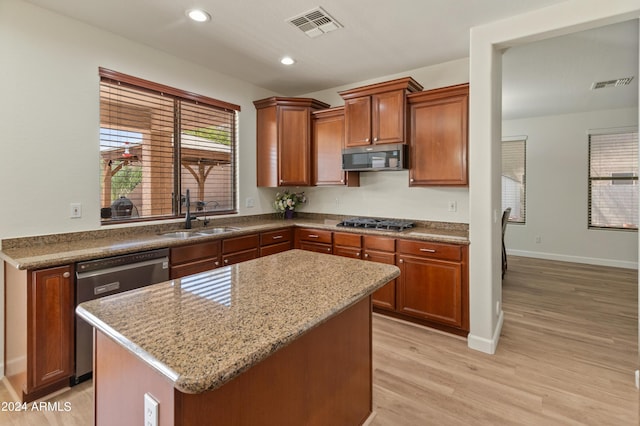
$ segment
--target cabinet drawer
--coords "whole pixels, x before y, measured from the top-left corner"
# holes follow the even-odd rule
[[[335,246],[333,250],[333,254],[339,256],[352,258],[361,259],[361,249],[359,248],[353,247]]]
[[[304,241],[303,240],[300,244],[300,249],[310,251],[321,253],[326,253],[331,254],[332,252],[332,246],[328,244],[320,243],[316,243]]]
[[[264,232],[260,234],[260,245],[263,246],[274,244],[278,244],[291,241],[292,229],[288,228],[289,229],[282,229],[268,232]]]
[[[318,243],[323,243],[332,244],[332,232],[324,230],[308,229],[302,228],[298,230],[298,237],[300,241],[308,241]]]
[[[397,240],[397,251],[400,253],[447,260],[453,260],[458,261],[462,259],[462,246],[456,245],[428,242],[404,240]]]
[[[259,245],[259,238],[258,234],[253,234],[249,235],[241,236],[239,237],[229,238],[222,241],[222,253],[226,254],[249,249],[257,249]]]
[[[277,243],[261,247],[260,250],[260,257],[265,256],[282,252],[287,251],[291,249],[291,241],[287,242]]]
[[[194,274],[206,271],[217,268],[220,264],[217,257],[213,259],[206,259],[179,265],[177,266],[172,266],[170,269],[170,278],[175,279]]]
[[[212,241],[207,242],[171,248],[170,253],[170,257],[171,265],[176,265],[184,263],[191,262],[207,258],[217,257],[220,251],[220,241]]]
[[[334,237],[334,245],[337,246],[353,247],[360,248],[361,246],[361,236],[357,234],[334,232],[333,239]]]
[[[363,238],[363,245],[366,250],[375,250],[382,251],[395,252],[395,239],[386,237],[373,236],[365,235]]]
[[[255,246],[254,248],[246,250],[235,252],[231,254],[226,254],[222,256],[223,262],[222,260],[224,266],[230,265],[242,262],[249,260],[256,259],[259,253],[259,249]]]

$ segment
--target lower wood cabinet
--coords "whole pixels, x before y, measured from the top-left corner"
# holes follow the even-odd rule
[[[73,374],[74,362],[74,336],[74,291],[73,266],[69,265],[32,271],[20,271],[5,263],[5,283],[7,300],[13,301],[5,305],[6,334],[5,339],[5,374],[12,386],[23,402],[30,402],[69,385],[70,378]]]
[[[220,240],[215,240],[171,248],[170,253],[170,279],[176,279],[185,276],[202,272],[216,268],[221,265],[221,244]]]
[[[362,236],[350,233],[334,232],[333,237],[333,254],[344,257],[348,257],[358,259],[362,259]]]
[[[222,262],[224,266],[233,264],[257,258],[259,255],[259,243],[260,239],[258,234],[251,234],[237,237],[233,237],[222,240]]]
[[[289,250],[292,248],[293,236],[293,229],[291,228],[278,229],[280,230],[264,232],[260,234],[260,257]]]
[[[468,304],[467,252],[466,246],[403,240],[397,240],[397,264],[402,272],[398,279],[396,312],[401,314],[420,319],[433,323],[465,331],[469,331]]]
[[[395,239],[387,237],[381,237],[367,235],[363,237],[363,259],[376,262],[395,265]],[[373,306],[383,309],[394,311],[396,308],[396,285],[397,279],[396,278],[372,294],[372,300]]]
[[[295,242],[294,246],[299,249],[329,254],[333,253],[332,240],[333,242],[333,236],[331,231],[306,228],[297,228],[295,232]]]

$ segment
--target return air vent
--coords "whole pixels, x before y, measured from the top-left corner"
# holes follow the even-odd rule
[[[634,77],[621,78],[620,79],[605,81],[598,82],[594,82],[591,87],[591,90],[606,88],[624,86],[630,84]]]
[[[305,33],[308,37],[313,38],[317,37],[326,33],[334,31],[342,27],[343,26],[339,23],[320,7],[318,7],[289,19],[287,21]]]

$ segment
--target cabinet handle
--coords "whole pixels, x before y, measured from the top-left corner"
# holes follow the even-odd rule
[[[378,138],[376,137],[374,137],[373,141],[376,142],[378,141]]]
[[[273,236],[272,239],[274,240],[281,239],[284,237],[281,235],[277,235],[279,236]]]
[[[327,248],[327,252],[331,252],[331,248]]]
[[[367,138],[366,137],[365,142],[369,142],[369,138]]]
[[[344,183],[344,179],[341,179],[340,182],[343,183]]]
[[[420,248],[420,251],[423,252],[436,253],[436,250],[434,249]]]
[[[360,252],[358,252],[357,251],[356,256],[360,257]]]
[[[228,264],[229,260],[227,259],[225,259],[224,262],[226,264]]]
[[[64,272],[63,275],[64,278],[68,278],[70,277],[70,273],[68,272]]]
[[[214,264],[215,266],[219,266],[219,261],[215,261]]]
[[[364,254],[364,257],[367,258],[369,257],[369,254]]]
[[[399,263],[404,263],[404,261],[405,260],[401,259],[400,258]]]
[[[310,238],[319,238],[319,236],[314,234],[311,234],[307,236]]]
[[[410,182],[414,182],[414,178],[410,178]]]

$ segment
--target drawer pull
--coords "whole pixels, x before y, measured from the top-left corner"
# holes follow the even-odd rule
[[[331,252],[331,248],[327,248],[327,252]]]
[[[229,262],[228,258],[227,260],[226,258],[224,261],[225,264],[228,264]]]
[[[314,234],[311,234],[307,236],[310,238],[319,238],[319,236]]]
[[[219,261],[215,261],[214,264],[215,266],[219,266]]]
[[[399,263],[404,263],[404,261],[405,260],[401,259],[400,258]]]
[[[273,236],[272,239],[274,240],[281,239],[284,237],[281,235],[276,235],[278,236]]]
[[[358,257],[360,257],[360,252],[357,252],[356,255]]]
[[[436,250],[434,249],[420,248],[420,250],[421,252],[436,253]]]
[[[364,254],[365,259],[366,258],[370,257],[369,256],[368,252],[367,254]]]
[[[70,273],[68,272],[64,272],[63,275],[64,278],[68,278],[70,277]]]

